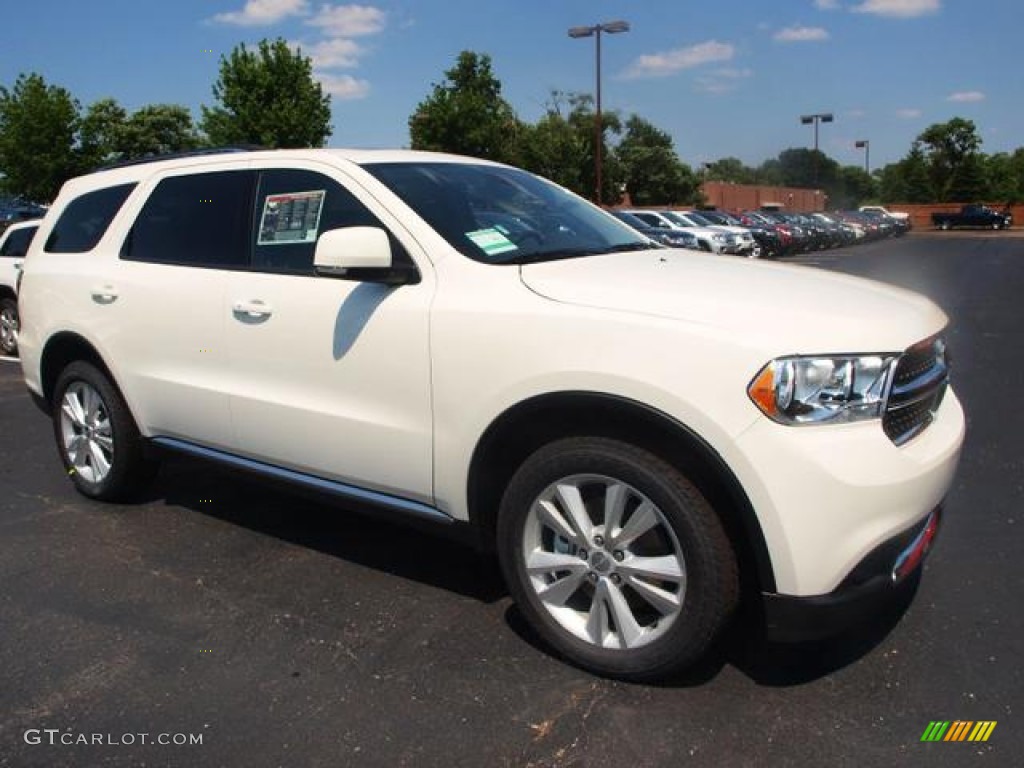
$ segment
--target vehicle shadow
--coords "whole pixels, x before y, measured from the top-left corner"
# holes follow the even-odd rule
[[[382,518],[378,509],[352,504],[337,505],[245,476],[241,473],[184,458],[166,457],[157,481],[143,501],[181,507],[218,520],[350,562],[490,604],[508,596],[495,557],[484,557],[476,548],[436,526]],[[764,638],[762,618],[756,610],[742,610],[702,662],[680,674],[652,684],[658,687],[677,688],[699,687],[712,681],[729,665],[759,685],[769,687],[789,687],[810,683],[858,661],[882,643],[900,621],[918,588],[916,582],[900,602],[877,614],[873,621],[827,641],[793,644],[773,643]],[[545,655],[558,655],[530,627],[514,603],[503,614],[508,627],[526,643]],[[200,501],[214,496],[221,502],[214,507]]]
[[[238,472],[179,457],[165,457],[156,482],[141,501],[185,508],[215,519],[350,562],[487,603],[496,602],[507,594],[496,564],[481,555],[474,546],[447,532],[447,527],[424,523],[418,525],[383,517],[380,510],[354,503],[334,504],[261,481]],[[203,504],[203,499],[218,498],[217,505]],[[424,543],[424,536],[429,536],[429,546]]]
[[[870,623],[865,623],[837,637],[814,642],[792,643],[778,643],[767,640],[763,630],[763,621],[758,612],[751,610],[742,611],[702,661],[681,673],[647,685],[663,688],[687,688],[703,686],[716,678],[726,666],[733,667],[760,686],[771,687],[792,687],[814,682],[858,661],[883,643],[900,621],[912,601],[919,579],[915,577],[915,583],[901,601],[878,613]],[[505,614],[507,625],[522,639],[541,652],[557,655],[531,628],[516,606],[511,604]]]

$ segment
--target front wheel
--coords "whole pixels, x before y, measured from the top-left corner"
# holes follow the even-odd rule
[[[665,677],[697,662],[721,630],[737,603],[738,579],[735,557],[722,525],[706,500],[678,469],[643,449],[615,440],[600,438],[569,438],[550,443],[529,457],[512,478],[499,507],[498,548],[504,575],[520,610],[542,638],[568,660],[598,674],[634,681]]]
[[[20,325],[17,304],[15,300],[6,297],[0,300],[0,355],[7,356],[13,356],[17,354],[18,346],[18,338]]]
[[[142,438],[125,401],[106,375],[89,363],[78,361],[67,366],[58,378],[53,397],[53,425],[59,453],[65,468],[78,491],[89,497],[107,501],[125,500],[146,485],[155,473],[157,465],[145,456]]]

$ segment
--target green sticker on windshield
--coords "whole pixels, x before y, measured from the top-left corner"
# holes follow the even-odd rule
[[[494,228],[488,228],[465,233],[467,237],[488,256],[496,255],[510,251],[518,250],[517,246],[498,230]]]

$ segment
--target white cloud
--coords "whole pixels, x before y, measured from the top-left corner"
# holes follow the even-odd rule
[[[707,63],[732,60],[736,52],[733,45],[711,40],[692,46],[662,53],[644,55],[635,60],[624,76],[630,79],[668,76],[683,70],[700,66]]]
[[[241,26],[266,26],[274,24],[288,17],[305,15],[308,11],[308,0],[247,0],[242,10],[218,14],[213,17],[213,21],[220,23]]]
[[[815,27],[794,26],[785,28],[776,32],[773,37],[774,41],[787,43],[794,42],[816,42],[828,40],[830,36],[826,29]]]
[[[834,10],[839,9],[840,5],[838,0],[814,0],[815,7],[821,10]]]
[[[350,39],[336,38],[321,41],[311,45],[298,42],[291,44],[293,48],[301,48],[303,55],[310,57],[315,69],[319,70],[335,68],[351,68],[358,65],[359,57],[365,52],[361,45]]]
[[[741,80],[751,77],[754,72],[750,69],[723,68],[713,71],[706,76],[700,77],[695,80],[698,90],[709,93],[724,93],[732,91],[738,88]]]
[[[383,30],[387,15],[380,9],[372,6],[354,5],[343,5],[335,6],[324,4],[315,15],[305,23],[322,29],[327,36],[346,38],[365,36],[376,34]]]
[[[338,75],[330,73],[319,72],[314,74],[326,93],[340,100],[355,100],[364,98],[369,94],[370,86],[368,81],[358,79],[349,75]]]
[[[953,102],[968,103],[984,101],[987,95],[979,91],[965,91],[963,92],[956,92],[947,97],[947,101]]]
[[[921,116],[923,112],[919,109],[913,108],[905,108],[897,110],[896,115],[901,119],[915,119]]]
[[[936,13],[941,9],[941,0],[865,0],[861,4],[850,8],[853,12],[870,14],[895,18],[914,18]]]

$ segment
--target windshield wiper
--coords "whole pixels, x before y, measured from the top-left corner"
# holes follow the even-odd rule
[[[576,248],[528,254],[511,262],[520,265],[573,258],[577,258],[623,252],[649,250],[660,250],[666,247],[652,241],[639,241],[631,243],[624,243],[598,248]]]

